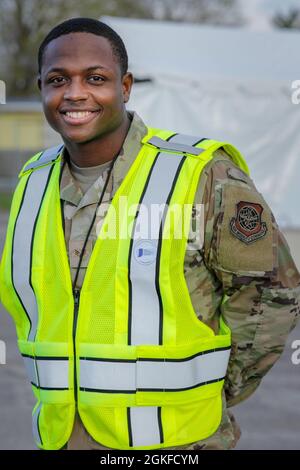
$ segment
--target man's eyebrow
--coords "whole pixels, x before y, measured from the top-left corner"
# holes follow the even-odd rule
[[[66,69],[62,67],[54,67],[52,68],[51,68],[47,71],[47,75],[54,72],[59,72],[64,73],[62,72],[67,72],[67,69]],[[109,69],[101,65],[93,65],[95,66],[91,66],[86,69],[83,70],[86,71],[90,71],[98,69],[106,70],[108,71]]]

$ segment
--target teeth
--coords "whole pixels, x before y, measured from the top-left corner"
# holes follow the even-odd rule
[[[93,112],[87,111],[83,112],[66,112],[66,115],[72,118],[83,118],[88,116]]]

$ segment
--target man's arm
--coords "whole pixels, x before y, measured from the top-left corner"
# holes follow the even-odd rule
[[[225,389],[228,406],[233,406],[250,396],[258,386],[262,378],[279,358],[283,350],[288,334],[295,325],[300,312],[300,277],[291,255],[286,240],[278,228],[270,209],[248,176],[235,167],[221,149],[218,153],[219,159],[210,168],[207,181],[207,188],[204,199],[206,221],[204,255],[206,265],[220,281],[225,295],[220,310],[232,333],[232,350],[225,385]]]

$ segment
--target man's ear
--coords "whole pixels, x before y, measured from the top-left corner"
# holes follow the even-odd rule
[[[128,72],[123,76],[122,80],[123,94],[124,103],[127,103],[129,99],[132,86],[133,82],[133,75],[129,72]]]
[[[40,91],[41,91],[41,78],[40,74],[38,74],[37,79],[37,85]]]

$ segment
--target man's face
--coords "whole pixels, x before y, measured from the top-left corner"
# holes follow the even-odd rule
[[[48,44],[44,52],[43,63],[40,79],[38,83],[40,87],[45,115],[49,123],[66,141],[78,143],[85,143],[96,139],[117,129],[122,123],[125,117],[125,107],[124,103],[128,101],[132,83],[132,74],[126,74],[122,77],[120,65],[113,53],[110,42],[105,38],[93,34],[77,32],[61,36]]]

